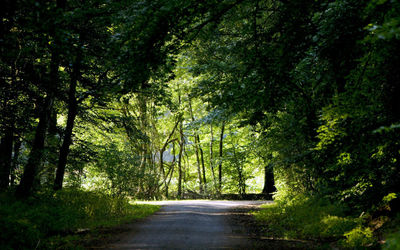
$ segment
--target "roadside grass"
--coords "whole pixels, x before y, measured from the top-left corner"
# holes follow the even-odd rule
[[[320,199],[311,199],[304,197],[305,198],[287,202],[279,201],[269,204],[262,205],[260,210],[253,212],[256,219],[260,224],[266,237],[275,238],[309,240],[317,242],[328,248],[333,247],[343,249],[364,249],[369,248],[400,249],[400,214],[395,218],[390,219],[386,217],[373,218],[368,212],[357,217],[348,215],[348,208],[338,204],[333,204],[328,201]],[[378,227],[374,226],[375,222],[380,220],[389,221],[388,223],[384,222]]]
[[[356,247],[365,246],[373,242],[373,236],[369,234],[369,229],[362,227],[364,219],[345,216],[345,208],[338,205],[329,203],[328,201],[320,200],[313,200],[305,198],[302,200],[300,199],[294,202],[285,203],[280,201],[270,204],[266,204],[261,207],[261,210],[254,212],[255,218],[263,225],[266,236],[273,238],[298,239],[311,240],[328,244],[337,241],[339,246],[344,247]]]
[[[53,193],[44,193],[23,201],[15,199],[11,194],[0,194],[0,249],[78,249],[77,245],[85,236],[84,232],[91,232],[103,228],[108,228],[143,218],[157,211],[160,206],[141,204],[131,204],[126,198],[114,197],[98,192],[68,189]],[[95,237],[95,233],[89,237]]]
[[[400,213],[397,213],[393,220],[391,220],[383,231],[385,231],[383,233],[385,237],[385,243],[382,248],[382,249],[387,250],[396,250],[400,249]]]

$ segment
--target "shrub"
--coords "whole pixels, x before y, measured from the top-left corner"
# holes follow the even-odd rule
[[[346,238],[346,239],[341,241],[342,246],[349,248],[358,249],[363,249],[368,246],[371,246],[375,241],[372,230],[370,229],[371,228],[359,226],[344,234]]]

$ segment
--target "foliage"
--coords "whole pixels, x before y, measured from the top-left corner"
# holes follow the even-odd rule
[[[349,217],[345,216],[345,208],[337,204],[332,204],[326,201],[318,200],[311,200],[304,197],[290,203],[279,202],[263,205],[261,210],[254,213],[255,217],[264,227],[268,236],[292,239],[306,239],[328,241],[342,238],[344,234],[362,223],[362,219]]]
[[[304,199],[289,203],[284,203],[280,202],[264,205],[260,211],[254,212],[255,217],[265,229],[265,235],[272,237],[281,237],[289,239],[301,239],[316,240],[320,242],[330,242],[337,241],[341,248],[362,249],[373,246],[377,241],[371,229],[365,225],[366,222],[365,217],[354,217],[346,215],[347,208],[338,204],[334,204],[318,199],[311,200],[304,197]]]
[[[365,212],[372,214],[382,207],[390,207],[394,194],[400,194],[399,149],[400,97],[400,2],[385,0],[258,1],[132,0],[122,2],[103,0],[77,1],[55,1],[7,0],[1,13],[0,58],[0,193],[17,189],[16,196],[25,198],[64,186],[102,192],[115,196],[128,196],[142,199],[181,198],[191,194],[203,197],[233,192],[241,193],[254,192],[274,193],[278,204],[271,207],[269,217],[280,218],[297,229],[279,227],[277,232],[316,238],[348,236],[344,244],[366,245],[371,238],[370,231],[351,217]],[[31,219],[13,218],[17,226],[26,231],[31,242],[49,229],[34,229]],[[315,221],[304,222],[298,217],[308,209],[317,211]],[[48,199],[61,204],[78,198],[61,194]],[[298,215],[289,220],[279,216],[281,210],[296,214],[295,207],[299,208]],[[74,218],[90,212],[85,210],[71,210]],[[30,211],[23,200],[10,202]],[[73,219],[49,227],[60,228],[62,223],[76,225]],[[42,208],[48,214],[59,207],[51,202],[52,209]],[[315,202],[314,197],[321,197],[326,203]]]
[[[355,249],[361,249],[370,246],[374,243],[375,239],[374,239],[372,230],[369,228],[365,228],[357,227],[346,233],[343,235],[347,238],[342,242],[343,246],[349,247]]]
[[[145,217],[155,212],[160,207],[148,205],[131,205],[126,199],[118,197],[114,197],[97,192],[86,192],[78,190],[68,189],[53,194],[43,194],[25,201],[19,201],[8,195],[3,194],[1,198],[0,214],[1,226],[1,237],[0,244],[2,249],[31,249],[40,246],[41,248],[54,247],[64,241],[68,243],[69,239],[80,238],[73,235],[80,229],[94,229],[100,227],[109,227]]]

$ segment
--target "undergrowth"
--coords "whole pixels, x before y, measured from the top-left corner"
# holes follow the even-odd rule
[[[305,197],[301,197],[290,201],[279,200],[273,203],[263,205],[259,211],[253,212],[254,216],[264,228],[265,236],[273,238],[296,239],[311,240],[321,243],[329,248],[352,249],[380,248],[387,249],[400,249],[400,236],[399,225],[395,222],[400,222],[400,215],[396,219],[392,219],[392,225],[387,224],[378,229],[373,227],[373,216],[369,213],[363,213],[359,216],[351,216],[349,212],[349,208],[339,204],[335,204],[323,199],[313,199]],[[384,240],[380,239],[383,234]]]
[[[76,248],[73,243],[81,237],[76,232],[83,231],[88,231],[102,227],[110,227],[148,216],[158,210],[159,206],[147,205],[130,204],[127,199],[119,197],[112,197],[99,192],[90,192],[78,190],[63,190],[53,194],[41,194],[23,201],[15,199],[12,195],[4,194],[0,195],[0,249],[31,249]]]

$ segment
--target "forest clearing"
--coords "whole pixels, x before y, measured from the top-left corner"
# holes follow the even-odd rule
[[[128,248],[186,248],[357,249],[400,249],[400,2],[392,0],[135,0],[3,0],[1,9],[0,62],[0,249],[70,249],[111,246],[127,230],[137,230],[126,242]],[[202,237],[196,239],[196,229],[183,224],[173,224],[156,245],[151,245],[145,237],[146,227],[163,228],[169,217],[198,224],[196,218],[202,218],[210,225]],[[211,242],[204,242],[207,234],[213,235]]]

